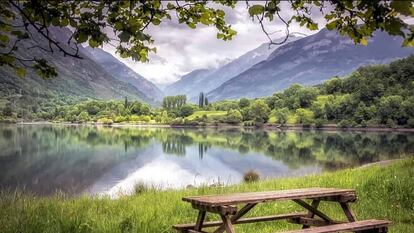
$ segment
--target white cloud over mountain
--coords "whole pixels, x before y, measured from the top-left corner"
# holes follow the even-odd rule
[[[135,62],[129,59],[122,59],[116,55],[116,57],[135,71],[156,84],[161,85],[171,83],[177,80],[183,75],[196,69],[217,67],[227,63],[230,59],[234,59],[255,48],[268,40],[257,21],[253,21],[249,16],[245,2],[239,2],[234,9],[227,7],[221,7],[226,13],[226,21],[239,33],[230,41],[224,41],[216,39],[216,29],[213,27],[207,27],[203,25],[198,25],[197,29],[190,29],[184,24],[179,24],[174,18],[170,21],[164,21],[158,26],[149,28],[149,32],[155,41],[154,46],[157,47],[157,54],[150,54],[150,61],[146,63]],[[266,23],[267,30],[270,32],[276,32],[271,37],[278,38],[284,36],[284,26],[280,20]],[[317,32],[307,30],[296,25],[291,25],[290,31],[304,33],[309,35]],[[282,9],[285,8],[282,12],[282,16],[286,18],[291,17],[292,12],[286,2],[282,2]],[[107,44],[103,49],[115,55],[115,49]],[[323,27],[322,20],[316,20],[320,22],[320,28]]]

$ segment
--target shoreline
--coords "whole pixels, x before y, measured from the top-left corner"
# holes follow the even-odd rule
[[[25,122],[21,122],[13,123],[1,123],[4,124],[29,125],[57,125],[80,126],[92,126],[115,127],[121,127],[152,128],[187,128],[200,129],[204,128],[229,129],[260,129],[272,131],[329,131],[348,131],[371,132],[414,132],[414,128],[403,128],[375,127],[351,127],[343,128],[332,124],[321,127],[316,127],[312,126],[308,127],[304,127],[301,125],[287,125],[283,126],[267,125],[266,124],[260,127],[253,126],[233,125],[228,124],[206,125],[202,126],[198,125],[180,125],[158,124],[135,124],[115,123],[111,124],[93,123],[80,123],[58,122],[58,123],[46,121],[32,122]]]

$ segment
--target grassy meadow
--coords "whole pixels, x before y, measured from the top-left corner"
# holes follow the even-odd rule
[[[191,222],[195,221],[197,213],[187,204],[180,200],[183,196],[254,191],[259,191],[313,187],[356,188],[359,200],[351,206],[359,220],[371,218],[388,219],[394,221],[390,232],[399,233],[414,232],[414,158],[394,162],[384,167],[378,165],[363,168],[349,169],[336,172],[297,178],[275,179],[224,187],[204,187],[191,189],[162,191],[139,189],[135,196],[125,196],[115,200],[107,198],[94,198],[85,196],[72,198],[56,195],[52,197],[36,197],[18,192],[5,192],[1,194],[0,203],[0,220],[1,232],[5,233],[18,232],[46,233],[67,232],[121,232],[174,232],[171,227],[173,224]],[[298,226],[282,221],[278,222],[237,225],[236,232],[245,232],[268,233],[298,228]],[[249,215],[269,215],[302,210],[292,202],[276,202],[257,206]],[[330,203],[322,203],[320,207],[335,218],[345,219],[338,204]],[[208,219],[217,219],[213,216],[207,215]]]

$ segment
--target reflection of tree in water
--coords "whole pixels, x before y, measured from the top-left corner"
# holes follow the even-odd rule
[[[172,154],[180,156],[185,156],[186,154],[186,146],[194,144],[193,143],[193,139],[189,136],[182,133],[178,134],[168,134],[166,138],[162,143],[163,152],[167,154]]]
[[[77,193],[83,190],[116,164],[137,155],[135,152],[127,153],[128,147],[138,149],[148,144],[153,134],[146,131],[122,129],[118,128],[103,128],[79,126],[44,125],[26,125],[22,126],[14,125],[1,125],[0,130],[0,187],[25,187],[28,191],[40,194],[51,194],[58,190],[68,193]]]
[[[174,140],[170,137],[164,137],[164,141],[170,142],[173,141],[173,146],[168,147],[171,154],[185,154],[185,148],[180,141],[183,134],[191,137],[192,141],[184,137],[187,142],[185,145],[198,144],[200,158],[204,157],[206,152],[205,145],[233,149],[241,154],[246,154],[250,152],[262,153],[273,158],[273,159],[282,161],[293,169],[305,165],[310,165],[319,164],[328,170],[346,167],[351,167],[386,159],[398,158],[405,153],[414,153],[414,134],[392,133],[330,132],[324,132],[302,131],[295,132],[289,131],[269,132],[261,130],[189,130],[171,131],[163,132],[168,135],[174,135]]]
[[[204,155],[211,146],[211,145],[207,143],[199,142],[198,144],[199,158],[202,159],[203,159]]]
[[[275,132],[268,132],[261,130],[174,129],[152,129],[72,126],[52,125],[30,126],[2,125],[0,129],[0,186],[14,184],[19,181],[29,189],[35,187],[43,193],[50,193],[57,189],[65,190],[69,187],[75,191],[82,190],[102,174],[119,162],[137,155],[136,150],[145,147],[155,139],[162,146],[164,153],[182,156],[186,154],[186,146],[198,147],[198,154],[200,159],[204,158],[211,147],[231,149],[241,154],[260,153],[282,162],[293,168],[308,165],[319,165],[326,169],[333,169],[357,166],[361,164],[387,159],[399,158],[405,153],[414,155],[414,134],[400,133],[314,132],[310,131],[300,132],[285,131]]]

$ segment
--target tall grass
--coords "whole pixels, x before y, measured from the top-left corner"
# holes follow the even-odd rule
[[[414,232],[414,159],[406,159],[385,167],[375,166],[357,169],[350,169],[332,173],[296,178],[266,180],[252,183],[248,183],[227,187],[203,187],[195,189],[160,191],[143,189],[135,196],[125,196],[115,200],[107,198],[94,198],[85,196],[74,198],[66,198],[61,195],[50,197],[37,197],[17,192],[9,192],[0,194],[0,232],[6,233],[13,232],[49,233],[64,232],[117,232],[121,233],[130,232],[173,232],[171,225],[178,223],[194,222],[197,214],[188,204],[180,200],[183,196],[254,191],[276,190],[309,187],[323,187],[356,188],[358,196],[358,201],[351,205],[358,219],[378,218],[392,220],[394,224],[390,232]],[[277,202],[266,204],[261,204],[252,211],[249,215],[265,215],[301,211],[300,207],[291,202]],[[241,225],[236,227],[236,232],[273,232],[288,229],[294,229],[300,227],[282,221],[278,222]],[[334,203],[322,203],[321,208],[332,216],[339,219],[345,219],[338,205]],[[208,220],[217,218],[208,215]]]

